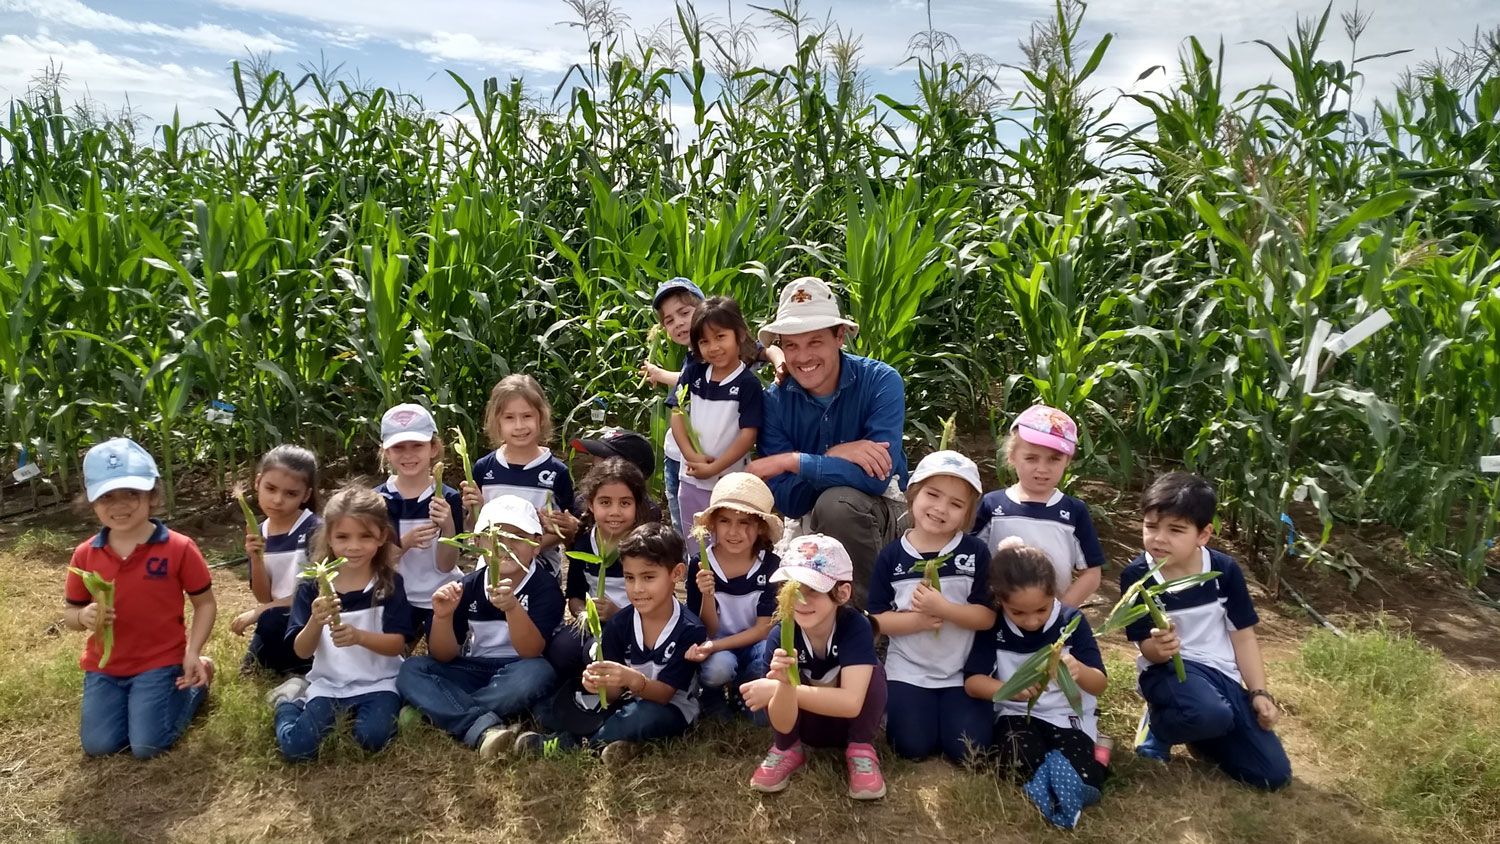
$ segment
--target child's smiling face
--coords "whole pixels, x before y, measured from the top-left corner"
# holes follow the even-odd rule
[[[529,447],[536,444],[540,427],[540,415],[536,407],[524,398],[516,397],[507,401],[498,409],[499,425],[502,440],[508,446],[519,447]]]
[[[674,600],[676,583],[685,574],[685,565],[680,562],[670,568],[642,557],[624,556],[621,563],[623,569],[627,597],[637,612],[643,615],[654,615],[667,609],[669,604]]]
[[[622,538],[635,524],[637,503],[634,495],[626,484],[619,482],[611,482],[600,485],[589,502],[589,507],[602,534],[607,538],[616,539]]]
[[[739,337],[734,330],[714,325],[704,325],[700,332],[698,347],[699,356],[707,363],[717,369],[731,369],[737,361],[740,348]]]
[[[346,567],[353,571],[360,571],[369,566],[383,545],[388,541],[390,529],[388,524],[375,525],[366,519],[348,516],[336,520],[325,528],[329,533],[329,547],[334,556],[346,558]]]
[[[385,449],[386,458],[398,476],[405,478],[414,478],[430,474],[437,448],[429,441],[427,442],[402,442]]]
[[[683,346],[688,346],[690,342],[691,324],[693,315],[701,301],[689,293],[680,292],[664,300],[658,310],[660,323],[672,341]]]
[[[715,511],[709,525],[713,534],[715,552],[737,557],[752,554],[763,524],[760,518],[743,512],[721,507]]]
[[[924,480],[911,503],[912,524],[921,531],[934,536],[950,536],[969,527],[966,521],[972,522],[971,510],[976,494],[973,488],[959,478],[949,475],[935,475]]]
[[[122,534],[131,534],[144,528],[150,517],[152,493],[126,489],[116,489],[104,494],[92,502],[91,506],[101,526]]]

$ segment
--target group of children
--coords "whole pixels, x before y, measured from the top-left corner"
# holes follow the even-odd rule
[[[852,798],[879,798],[886,789],[874,743],[882,731],[898,756],[991,762],[1017,780],[1050,821],[1070,828],[1107,777],[1109,756],[1097,733],[1096,701],[1108,682],[1100,651],[1078,608],[1097,591],[1104,557],[1085,504],[1057,489],[1078,444],[1076,425],[1059,410],[1036,405],[1017,416],[1004,450],[1017,482],[986,494],[975,462],[951,450],[921,460],[906,488],[910,527],[875,559],[866,612],[852,606],[854,567],[841,543],[818,533],[787,539],[765,482],[742,471],[760,425],[761,382],[748,368],[779,353],[753,344],[738,305],[676,278],[659,289],[655,305],[668,336],[692,350],[681,374],[643,365],[648,379],[677,385],[665,466],[673,524],[663,524],[646,490],[656,459],[652,445],[629,431],[571,444],[595,459],[575,489],[567,462],[553,454],[550,406],[534,378],[511,374],[494,386],[483,418],[493,447],[456,490],[433,476],[445,446],[429,411],[413,403],[390,408],[380,423],[386,481],[375,488],[344,487],[319,507],[317,459],[303,447],[280,445],[261,458],[255,477],[255,501],[265,518],[244,537],[257,606],[234,617],[232,632],[251,636],[244,666],[286,677],[269,694],[278,746],[288,760],[312,759],[343,711],[360,746],[376,752],[394,737],[405,707],[488,758],[588,747],[618,765],[650,741],[684,734],[704,714],[749,718],[773,730],[772,746],[749,780],[757,791],[782,791],[813,746],[843,748]],[[194,542],[150,517],[160,489],[154,461],[138,444],[118,438],[91,449],[84,463],[86,493],[102,529],[76,549],[67,583],[67,626],[88,631],[81,732],[85,753],[155,755],[175,743],[205,698],[215,667],[201,655],[214,623],[215,604],[207,567]],[[1291,778],[1253,629],[1258,619],[1235,561],[1208,547],[1216,501],[1209,483],[1177,472],[1152,483],[1142,501],[1144,551],[1121,575],[1121,586],[1215,571],[1219,576],[1161,596],[1173,623],[1160,630],[1144,619],[1126,630],[1139,649],[1139,689],[1147,704],[1136,753],[1163,760],[1178,743],[1251,786],[1277,789]],[[1029,656],[1056,643],[1068,631],[1055,671],[1068,673],[1082,698],[1071,703],[1053,680],[996,703],[993,696]],[[343,560],[321,577],[299,577],[310,561]],[[112,596],[90,593],[92,575],[114,582]],[[460,567],[463,547],[481,552],[470,572]],[[191,631],[183,624],[182,595],[194,604]]]

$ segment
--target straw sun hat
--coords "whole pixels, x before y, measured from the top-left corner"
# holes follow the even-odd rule
[[[764,481],[752,474],[744,472],[736,472],[722,476],[714,486],[708,508],[694,517],[695,529],[707,529],[714,511],[721,508],[729,509],[759,517],[767,525],[770,542],[774,544],[780,540],[783,530],[782,520],[773,513],[774,501],[772,493]]]

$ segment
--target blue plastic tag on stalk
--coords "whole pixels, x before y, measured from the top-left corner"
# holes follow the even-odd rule
[[[1297,535],[1292,518],[1286,513],[1281,513],[1280,520],[1286,527],[1286,538],[1287,556],[1292,557],[1299,556],[1295,546],[1296,537]]]
[[[19,450],[18,467],[11,475],[16,482],[24,482],[39,477],[42,473],[38,465],[34,462],[30,462],[28,450],[24,447]]]

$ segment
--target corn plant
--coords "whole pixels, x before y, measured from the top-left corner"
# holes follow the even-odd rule
[[[68,570],[79,577],[101,612],[112,609],[114,605],[115,591],[115,582],[104,579],[95,572],[70,566]],[[105,668],[112,653],[114,642],[114,623],[98,624],[94,634],[97,638],[100,648],[99,669]]]
[[[347,561],[345,557],[339,557],[308,564],[299,573],[299,577],[313,580],[318,584],[319,594],[322,598],[336,598],[338,594],[332,582],[337,574],[338,569]],[[332,624],[337,625],[341,624],[339,611],[335,610],[332,616]]]

